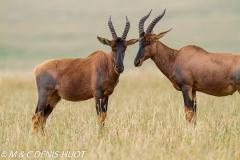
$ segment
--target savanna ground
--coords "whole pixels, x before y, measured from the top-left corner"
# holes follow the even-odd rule
[[[134,1],[130,2],[126,1],[97,2],[91,1],[55,1],[0,1],[0,8],[0,139],[0,154],[4,151],[85,151],[83,159],[231,159],[240,159],[240,97],[237,92],[231,96],[218,98],[197,92],[198,110],[197,126],[189,125],[184,118],[182,94],[174,89],[171,84],[154,65],[150,60],[140,68],[133,68],[133,61],[138,45],[131,46],[127,49],[125,59],[125,72],[120,76],[120,81],[110,99],[105,128],[101,131],[98,130],[96,112],[93,99],[82,102],[70,102],[61,100],[48,119],[46,126],[48,135],[44,137],[33,135],[32,130],[31,118],[34,112],[37,101],[37,94],[33,74],[34,66],[50,58],[71,57],[84,57],[98,49],[110,51],[108,47],[99,43],[95,36],[111,38],[110,32],[107,23],[110,13],[117,33],[120,37],[123,31],[125,20],[124,15],[128,16],[131,26],[127,39],[138,38],[138,20],[153,8],[152,16],[146,22],[145,28],[153,18],[167,8],[166,16],[155,26],[154,32],[161,32],[173,28],[161,41],[167,45],[177,49],[188,44],[196,44],[209,51],[216,52],[240,52],[240,19],[239,2],[235,1],[231,3],[227,1],[203,1],[195,2],[188,0],[184,2],[172,1],[158,1],[146,2]],[[13,159],[22,159],[20,156]],[[59,159],[64,157],[51,158]]]

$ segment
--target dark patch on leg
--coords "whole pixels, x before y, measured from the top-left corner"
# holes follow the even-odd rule
[[[94,95],[96,107],[97,115],[99,115],[102,111],[102,107],[101,107],[103,103],[103,92],[101,91],[96,91]]]
[[[56,80],[50,73],[46,72],[44,72],[40,73],[38,76],[37,74],[36,81],[38,90],[44,89],[46,90],[50,90],[55,88],[56,84]]]
[[[55,79],[50,73],[46,72],[42,72],[36,77],[36,81],[38,93],[38,105],[35,111],[35,113],[42,111],[44,111],[44,109],[47,105],[47,101],[49,97],[50,96],[51,96],[49,91],[54,89],[56,85],[56,81]]]
[[[189,95],[188,94],[188,88],[187,87],[183,87],[181,88],[182,92],[184,101],[184,105],[190,108],[192,108],[193,104],[194,101],[190,99]]]
[[[53,107],[48,104],[48,106],[44,109],[43,116],[43,122],[42,123],[44,124],[41,125],[42,129],[42,133],[45,134],[45,129],[46,121],[48,117],[51,113],[52,112],[54,107]]]
[[[182,86],[182,88],[181,88],[183,96],[184,102],[185,116],[188,121],[191,122],[195,123],[196,121],[196,103],[195,99],[191,99],[189,96],[189,92],[190,92],[187,86]],[[191,93],[192,95],[192,92]]]
[[[35,114],[41,111],[44,111],[45,106],[46,108],[47,102],[47,97],[48,99],[47,94],[47,90],[45,93],[41,92],[41,95],[38,96],[38,102],[37,107],[35,111]]]
[[[53,109],[53,106],[52,108],[49,104],[44,110],[44,117],[46,117],[50,115]]]
[[[103,76],[103,72],[101,68],[99,68],[97,72],[97,76],[96,80],[95,89],[96,90],[94,94],[96,108],[97,114],[98,115],[100,114],[102,109],[101,106],[103,102],[103,96],[102,83],[102,79],[104,75]]]
[[[46,108],[44,110],[44,119],[46,122],[46,120],[51,113],[55,106],[60,100],[61,98],[55,93],[54,93],[51,98],[50,102],[48,102],[48,104]]]
[[[108,96],[103,99],[103,103],[101,107],[101,112],[99,118],[99,124],[102,126],[104,126],[105,122],[105,120],[107,116],[108,102],[109,96]]]
[[[55,106],[60,100],[61,98],[55,93],[54,93],[51,98],[49,102],[48,103],[47,107],[45,107],[43,114],[43,118],[41,126],[42,132],[45,136],[46,132],[46,131],[44,127],[45,127],[46,121],[49,116],[52,112]]]
[[[106,97],[103,102],[102,109],[103,112],[107,112],[108,106],[108,102],[109,96],[106,96]]]
[[[184,105],[185,115],[186,119],[190,122],[196,122],[196,103],[195,99],[196,93],[195,91],[192,91],[192,86],[188,86],[185,79],[181,69],[177,66],[175,69],[174,75],[175,79],[174,80],[177,84],[178,82],[178,86],[179,87],[174,87],[178,89],[179,88],[182,92],[183,97],[184,101]]]
[[[35,113],[32,118],[33,127],[35,135],[36,134],[37,134],[39,126],[41,126],[41,129],[43,124],[44,118],[44,109],[46,105],[47,101],[47,97],[46,94],[48,93],[44,94],[46,96],[43,96],[43,97],[39,95],[38,102],[35,112]]]
[[[175,70],[175,76],[177,77],[177,81],[178,81],[180,89],[183,85],[186,85],[186,81],[185,80],[182,72],[180,68],[177,66]]]
[[[106,118],[107,114],[108,100],[108,95],[107,97],[103,97],[103,92],[101,91],[96,91],[95,94],[94,99],[95,97],[96,109],[98,117],[98,123],[100,126],[104,126],[104,121]]]
[[[48,105],[48,104],[51,99],[56,85],[56,81],[55,79],[50,73],[46,72],[43,72],[36,76],[36,81],[38,93],[38,103],[35,112],[35,114],[32,119],[33,123],[34,130],[35,134],[38,130],[39,124],[43,129],[43,126],[42,126],[45,120],[45,109]],[[50,113],[50,109],[49,107],[46,111],[46,114]]]
[[[197,102],[196,95],[196,91],[192,91],[193,107],[193,108],[195,112],[196,115],[197,109]]]
[[[109,96],[105,97],[104,96],[101,106],[101,111],[99,115],[98,122],[101,126],[104,126],[104,122],[107,116],[108,101]]]
[[[104,74],[101,68],[99,68],[97,72],[97,75],[95,87],[96,90],[102,91],[102,85],[101,87],[103,76],[104,78]]]

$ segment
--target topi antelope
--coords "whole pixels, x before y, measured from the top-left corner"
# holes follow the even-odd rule
[[[182,92],[184,103],[185,116],[188,121],[194,123],[196,122],[196,91],[202,92],[210,95],[217,96],[225,96],[233,94],[237,90],[240,94],[240,55],[236,54],[228,53],[210,53],[199,47],[194,45],[189,45],[184,47],[179,50],[172,49],[168,47],[162,43],[158,40],[171,30],[157,34],[153,34],[151,33],[153,29],[156,24],[165,14],[165,9],[162,14],[156,17],[147,28],[145,33],[143,27],[145,21],[149,16],[151,12],[142,18],[139,23],[139,32],[141,40],[139,42],[139,48],[138,52],[134,61],[134,65],[137,67],[141,66],[146,59],[151,58],[159,69],[171,82],[173,84],[174,88]]]
[[[130,27],[130,24],[126,16],[126,25],[122,37],[118,37],[114,29],[110,16],[108,23],[112,36],[112,40],[104,39],[106,38],[97,37],[102,44],[110,46],[112,51],[108,54],[100,50],[96,51],[87,57],[85,58],[69,58],[49,60],[37,66],[34,71],[38,93],[38,103],[32,119],[34,131],[36,134],[40,125],[41,129],[44,134],[43,125],[54,108],[61,98],[71,101],[83,101],[94,97],[95,101],[98,118],[98,122],[100,126],[104,126],[104,121],[107,115],[108,100],[119,80],[119,75],[123,72],[124,68],[123,62],[127,46],[135,43],[139,40],[126,40],[127,35]]]

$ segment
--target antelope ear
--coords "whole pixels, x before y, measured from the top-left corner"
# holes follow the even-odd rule
[[[98,39],[102,44],[111,46],[111,41],[107,39],[100,37],[97,36]]]
[[[143,38],[142,36],[142,38],[134,39],[127,40],[127,45],[133,45],[134,44]]]
[[[167,32],[171,31],[173,29],[169,29],[171,30],[166,31],[154,36],[154,39],[159,39],[164,36]]]

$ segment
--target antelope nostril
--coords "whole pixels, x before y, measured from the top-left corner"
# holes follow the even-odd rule
[[[119,69],[117,70],[122,72],[124,69],[125,68],[117,68]]]
[[[124,67],[116,67],[116,71],[119,73],[122,73],[124,69]]]
[[[140,63],[140,60],[135,60],[134,64],[136,68]]]

